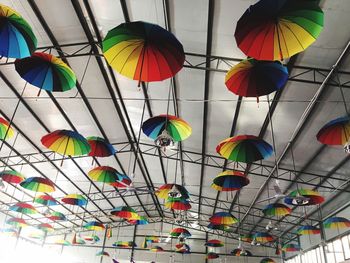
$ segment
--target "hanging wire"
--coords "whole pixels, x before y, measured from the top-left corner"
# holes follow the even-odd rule
[[[87,72],[88,67],[90,63],[90,60],[92,56],[92,52],[91,49],[89,53],[91,54],[88,57],[88,59],[84,69],[82,77],[79,83],[79,84],[81,87],[85,78],[85,76]],[[69,98],[76,98],[79,93],[79,91],[77,91],[77,93],[73,96]]]
[[[348,117],[349,117],[349,113],[346,102],[344,93],[343,88],[340,81],[339,75],[338,73],[336,74],[339,87],[339,89],[341,93],[342,98],[345,110]]]
[[[274,130],[272,121],[271,112],[271,107],[270,102],[269,95],[267,95],[268,109],[268,115],[271,131],[271,136],[273,145],[274,153],[275,162],[276,168],[276,176],[277,180],[279,176],[278,169],[279,171],[279,165],[277,159],[276,146],[274,134]]]

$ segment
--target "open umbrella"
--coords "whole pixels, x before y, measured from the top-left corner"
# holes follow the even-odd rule
[[[178,247],[177,245],[175,251],[176,253],[185,254],[189,254],[191,253],[191,249],[189,245],[184,243],[181,243],[181,245],[180,243]]]
[[[139,219],[131,219],[127,220],[128,223],[134,225],[144,225],[149,224],[149,222],[146,217],[142,216],[140,216]]]
[[[1,228],[0,230],[0,234],[8,236],[14,237],[18,235],[18,231],[16,229],[12,228]]]
[[[218,212],[211,216],[209,220],[212,224],[219,225],[232,225],[238,222],[238,221],[234,216],[227,212]]]
[[[83,236],[83,239],[87,241],[95,243],[101,240],[100,239],[97,235],[89,235],[87,236]]]
[[[109,143],[103,138],[95,136],[91,136],[86,138],[91,148],[91,150],[89,154],[88,153],[89,156],[102,157],[106,157],[114,155],[116,152],[116,151],[110,143]]]
[[[125,175],[122,174],[112,167],[108,166],[98,166],[88,172],[88,176],[93,180],[95,181],[109,184],[113,186],[117,186],[118,185],[126,187],[130,185],[131,183],[131,179]]]
[[[47,223],[42,223],[38,225],[37,228],[45,232],[53,232],[54,230],[53,226]]]
[[[130,207],[126,206],[119,206],[121,207],[117,207],[113,209],[112,208],[111,215],[119,217],[127,220],[132,219],[139,219],[140,217],[134,209]]]
[[[208,254],[207,252],[206,259],[215,259],[219,258],[219,254],[218,254],[214,252],[209,252]]]
[[[14,131],[10,125],[11,124],[4,119],[0,117],[0,139],[3,140],[9,139],[13,137],[14,135]]]
[[[321,232],[322,231],[318,228],[314,226],[310,225],[304,225],[306,226],[302,226],[297,229],[297,234],[302,235],[311,235],[320,234]]]
[[[189,193],[185,187],[181,185],[175,184],[164,184],[157,189],[155,193],[159,198],[163,199],[167,199],[170,197],[180,197],[184,199],[189,199],[190,197]]]
[[[236,41],[239,48],[248,56],[260,60],[268,60],[272,61],[285,59],[303,51],[315,41],[323,29],[323,24],[324,16],[322,11],[319,6],[319,1],[315,0],[262,0],[249,7],[237,23],[235,34]]]
[[[108,32],[102,43],[103,52],[106,59],[110,66],[122,75],[135,80],[147,82],[160,81],[174,76],[178,71],[182,69],[185,58],[183,47],[173,34],[157,25],[144,22],[138,21],[136,22],[123,23]]]
[[[82,207],[86,205],[88,201],[87,200],[83,195],[77,194],[69,194],[64,197],[61,201],[67,204],[72,205],[78,206]]]
[[[83,136],[78,133],[74,131],[66,130],[57,130],[42,137],[41,141],[44,146],[64,156],[68,155],[69,156],[81,156],[89,153],[91,149],[89,144],[87,140]],[[62,166],[63,158],[61,164]]]
[[[183,228],[175,228],[171,230],[170,235],[170,236],[175,237],[180,237],[187,238],[191,236],[191,234],[187,229]]]
[[[14,184],[18,184],[25,180],[25,177],[20,173],[14,170],[5,170],[1,172],[0,173],[0,178],[4,181],[8,183]]]
[[[287,252],[296,252],[300,251],[300,246],[298,244],[290,243],[288,244],[287,244],[282,247],[282,251]]]
[[[251,163],[260,160],[265,159],[272,155],[273,151],[272,146],[263,140],[255,136],[251,135],[239,135],[237,136],[228,138],[219,143],[219,144],[216,148],[217,153],[229,160],[238,162]]]
[[[244,242],[251,243],[253,240],[253,235],[249,234],[244,234],[246,235],[241,235],[240,238],[240,240]]]
[[[151,247],[149,250],[152,252],[163,252],[164,250],[162,247],[158,246],[153,246],[155,247]]]
[[[62,213],[57,211],[54,211],[46,215],[47,218],[53,221],[65,221],[67,220],[66,216]]]
[[[266,243],[271,242],[274,240],[273,236],[268,233],[264,232],[258,232],[256,233],[255,233],[253,237],[256,242],[262,244]]]
[[[72,245],[71,242],[67,241],[68,240],[59,239],[55,241],[55,245],[56,244],[64,246],[71,246]]]
[[[242,172],[236,171],[231,171],[227,170],[227,171],[222,172],[216,176],[213,180],[211,187],[219,191],[233,191],[238,190],[245,186],[249,184],[249,180]]]
[[[12,211],[21,213],[26,214],[34,214],[38,213],[38,212],[35,207],[30,204],[22,202],[19,202],[9,207],[10,210]]]
[[[323,222],[323,224],[324,228],[331,229],[339,229],[337,230],[344,228],[349,228],[350,226],[350,221],[347,219],[343,217],[331,217],[327,219]]]
[[[53,192],[56,190],[52,181],[46,178],[38,177],[29,177],[20,183],[20,186],[28,190],[30,190],[36,192],[47,192],[45,193]]]
[[[231,252],[232,255],[237,256],[252,256],[252,253],[250,251],[242,249],[236,248],[235,250],[234,248]]]
[[[135,243],[132,241],[118,241],[112,244],[113,247],[122,248],[128,248],[137,247],[136,243]]]
[[[208,228],[212,230],[221,230],[226,232],[230,232],[234,230],[229,226],[227,225],[215,224],[209,223],[207,227]]]
[[[0,57],[17,58],[23,58],[31,55],[35,50],[37,46],[37,40],[30,26],[22,16],[12,9],[0,3]]]
[[[160,243],[160,239],[158,237],[154,236],[145,236],[144,240],[142,244],[142,248],[147,248],[149,244],[158,243]]]
[[[166,201],[164,205],[167,208],[173,210],[186,211],[190,209],[192,207],[189,201],[189,200],[184,199],[180,197],[181,198],[175,198],[169,197]]]
[[[212,240],[208,240],[205,244],[205,246],[210,247],[223,247],[224,245],[225,244],[221,241],[216,239],[210,239]]]
[[[328,145],[343,145],[345,150],[348,151],[347,149],[350,142],[350,117],[346,116],[347,117],[341,117],[333,120],[324,125],[320,130],[317,135],[317,140],[322,143]]]
[[[105,257],[103,256],[107,257],[110,257],[109,253],[105,251],[100,251],[96,253],[96,257],[97,256]]]
[[[45,195],[41,195],[34,198],[34,202],[40,204],[47,206],[53,206],[58,205],[58,203],[55,198],[52,197],[48,195],[44,194]]]
[[[269,94],[282,88],[285,84],[288,79],[288,72],[287,68],[277,61],[272,62],[268,61],[260,61],[250,58],[239,63],[230,69],[226,75],[225,82],[227,88],[232,92],[237,95],[245,97],[257,97]]]
[[[11,218],[10,218],[6,220],[6,224],[11,225],[11,226],[19,228],[20,227],[24,227],[28,226],[27,222],[24,219],[20,218],[13,217]]]
[[[274,204],[269,204],[261,211],[263,212],[265,216],[285,216],[290,214],[292,210],[287,206],[283,204],[277,203],[272,203]]]
[[[21,77],[29,83],[41,89],[52,92],[62,92],[67,91],[71,89],[76,86],[76,77],[74,73],[71,68],[60,59],[50,54],[40,52],[36,52],[29,57],[21,59],[17,59],[15,62],[15,68]]]
[[[325,200],[317,191],[309,189],[299,189],[292,191],[283,201],[287,204],[301,206],[305,206],[321,204]],[[304,199],[300,199],[301,196]]]
[[[269,258],[264,258],[259,262],[262,263],[275,263],[275,261],[273,259]]]
[[[157,145],[164,147],[172,145],[176,142],[182,141],[186,139],[191,135],[192,129],[190,125],[186,122],[180,118],[172,115],[161,114],[163,115],[156,116],[148,119],[142,125],[142,130],[145,135],[149,137],[156,142]]]
[[[93,221],[86,223],[84,226],[85,229],[90,230],[97,231],[101,231],[105,229],[105,226],[101,223],[96,221]]]

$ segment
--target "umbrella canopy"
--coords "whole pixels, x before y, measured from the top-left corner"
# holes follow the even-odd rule
[[[126,206],[115,207],[111,212],[111,215],[117,216],[118,217],[123,218],[127,220],[132,219],[139,219],[140,217],[134,209],[130,207]]]
[[[322,143],[328,145],[345,145],[350,142],[350,117],[346,116],[347,117],[341,117],[333,120],[329,122],[321,128],[317,135],[317,140]]]
[[[107,157],[116,154],[116,150],[114,149],[112,145],[103,138],[94,136],[91,136],[86,138],[91,148],[91,150],[88,155],[90,156],[101,157]]]
[[[30,26],[23,17],[14,10],[0,3],[0,57],[17,58],[22,58],[30,56],[35,50],[37,46],[37,40]]]
[[[51,212],[52,213],[46,215],[47,218],[53,221],[65,221],[67,220],[66,216],[62,213],[60,212],[55,211]]]
[[[182,69],[185,58],[184,52],[182,44],[178,41],[174,35],[157,25],[144,22],[138,21],[136,22],[123,23],[108,32],[102,43],[103,52],[106,59],[110,66],[122,75],[135,80],[147,82],[160,81],[174,76],[178,71]]]
[[[259,160],[266,159],[272,155],[273,151],[272,146],[263,140],[255,136],[251,135],[238,135],[240,136],[231,137],[226,139],[219,143],[219,144],[216,148],[217,153],[226,159],[238,162],[251,163]]]
[[[277,61],[272,62],[268,61],[259,61],[251,58],[242,61],[230,69],[226,75],[225,82],[227,88],[232,92],[237,95],[245,97],[257,97],[269,94],[280,89],[284,86],[288,79],[288,72],[287,68]]]
[[[166,201],[164,205],[166,208],[174,210],[185,211],[189,210],[192,207],[189,201],[180,197],[181,198],[173,198],[169,197]]]
[[[191,236],[191,234],[187,229],[183,228],[175,228],[171,230],[170,235],[170,236],[175,237],[180,237],[187,238]]]
[[[225,244],[221,241],[216,239],[211,239],[213,240],[208,240],[205,244],[205,246],[212,247],[223,247],[224,245]]]
[[[343,217],[331,217],[327,219],[323,222],[324,229],[325,228],[330,229],[334,229],[349,228],[350,226],[350,221],[347,219]]]
[[[238,249],[233,249],[231,252],[232,255],[239,256],[252,256],[252,253],[250,251],[246,250],[244,250],[237,248]]]
[[[71,205],[81,206],[81,207],[86,205],[88,201],[87,200],[83,195],[77,194],[69,194],[60,200],[64,203]]]
[[[315,0],[303,1],[305,0],[262,0],[249,7],[237,23],[235,34],[236,41],[238,46],[248,57],[252,57],[259,60],[268,60],[272,61],[285,59],[303,51],[315,41],[323,29],[324,16],[322,11],[319,6],[319,1]]]
[[[285,216],[290,214],[292,210],[287,206],[283,204],[277,203],[272,203],[274,204],[269,204],[261,211],[263,212],[265,216]]]
[[[20,183],[20,186],[28,190],[30,190],[36,192],[47,192],[45,193],[54,192],[55,190],[54,183],[50,180],[46,178],[38,177],[29,177]]]
[[[224,231],[229,232],[233,230],[230,226],[226,225],[216,224],[209,223],[211,224],[208,224],[207,228],[208,228],[212,230],[220,230]]]
[[[21,202],[19,202],[14,205],[13,205],[8,208],[12,211],[21,213],[26,214],[34,214],[38,213],[38,212],[35,207],[27,203]]]
[[[132,241],[118,241],[112,244],[113,247],[124,248],[128,248],[137,247],[136,243]]]
[[[53,226],[47,223],[43,223],[41,224],[40,224],[36,227],[39,229],[45,232],[53,232],[54,230]]]
[[[191,249],[190,246],[184,243],[183,243],[176,245],[176,247],[175,252],[178,253],[183,254],[187,254],[191,253]]]
[[[273,236],[268,233],[264,232],[257,232],[256,234],[255,232],[253,239],[254,237],[254,240],[258,243],[264,244],[265,243],[272,242],[274,240]]]
[[[264,258],[259,262],[262,263],[275,263],[275,261],[273,259],[269,258]]]
[[[109,253],[105,251],[100,251],[96,253],[96,256],[101,256],[101,257],[105,256],[106,257],[110,257]]]
[[[158,237],[154,236],[146,236],[144,239],[143,243],[142,244],[142,248],[147,248],[149,244],[158,243],[160,243],[160,239]]]
[[[219,254],[218,254],[214,252],[209,252],[208,254],[207,252],[206,259],[214,259],[219,258]]]
[[[13,137],[14,135],[14,131],[10,125],[11,124],[4,119],[0,117],[0,139],[3,140],[9,139]],[[1,6],[0,9],[1,11]]]
[[[172,115],[167,115],[163,114],[158,116],[153,117],[145,121],[142,125],[142,130],[145,135],[149,137],[153,140],[156,140],[163,132],[165,130],[175,142],[183,141],[189,137],[192,133],[192,129],[190,125],[186,122],[180,118]]]
[[[89,153],[91,149],[89,144],[85,138],[77,132],[68,130],[57,130],[42,137],[41,141],[44,146],[51,150],[60,154],[64,156],[66,155],[73,156],[79,156],[84,155]]]
[[[249,180],[242,172],[236,171],[224,171],[216,176],[213,180],[211,187],[219,191],[233,191],[238,190],[249,184]]]
[[[87,241],[95,243],[101,240],[100,239],[97,235],[89,235],[87,236],[83,236],[83,239]]]
[[[240,238],[243,242],[251,243],[253,240],[253,235],[249,234],[245,234],[247,235],[241,235]]]
[[[58,205],[58,203],[55,198],[52,197],[48,195],[44,194],[45,195],[41,195],[34,198],[34,202],[40,204],[47,206],[51,206]]]
[[[311,235],[320,234],[321,232],[322,231],[318,228],[314,226],[310,225],[304,225],[306,226],[302,226],[297,229],[297,234],[302,235]]]
[[[15,68],[19,75],[25,80],[32,85],[44,90],[52,92],[62,92],[67,91],[71,89],[76,86],[76,77],[74,73],[71,68],[60,59],[50,54],[40,52],[36,52],[29,57],[21,59],[17,59],[15,62]]]
[[[295,252],[300,251],[300,246],[298,244],[290,243],[288,244],[287,244],[282,247],[282,251],[287,252]]]
[[[118,177],[118,181],[111,183],[108,184],[110,185],[117,188],[126,188],[130,186],[132,182],[132,181],[129,176],[128,176],[124,174],[118,173],[119,179]]]
[[[39,240],[44,238],[44,236],[43,232],[39,231],[39,232],[37,231],[35,232],[33,232],[29,233],[27,237],[30,238],[35,239],[39,239]]]
[[[181,197],[184,199],[189,199],[190,197],[189,193],[185,187],[181,185],[175,184],[164,184],[158,188],[155,193],[159,198],[163,199],[167,199],[170,197]]]
[[[131,219],[127,220],[128,223],[134,225],[144,225],[149,224],[149,223],[146,217],[142,216],[140,216],[139,219]]]
[[[55,241],[55,245],[56,244],[64,246],[71,246],[72,245],[71,242],[68,241],[63,239],[59,239]]]
[[[18,231],[16,229],[12,228],[1,228],[0,230],[0,234],[8,236],[14,237],[18,235]]]
[[[164,250],[162,247],[158,246],[153,246],[155,247],[151,247],[149,250],[152,252],[163,252]]]
[[[238,221],[234,216],[227,212],[218,212],[211,216],[209,220],[212,224],[217,225],[232,225],[238,222]]]
[[[93,221],[86,223],[84,226],[85,229],[90,230],[97,231],[101,231],[105,229],[105,226],[101,223],[96,221]]]
[[[284,199],[284,203],[292,205],[305,206],[321,204],[325,199],[316,191],[309,189],[298,189],[293,191]],[[303,202],[298,201],[299,196],[300,197],[306,198],[305,200],[307,201]]]
[[[27,222],[24,219],[20,218],[13,217],[11,218],[10,218],[6,220],[6,224],[11,225],[15,227],[24,227],[28,226]]]
[[[0,173],[0,178],[4,181],[8,183],[17,184],[18,184],[25,180],[25,177],[20,173],[16,171],[12,170],[5,170],[1,172]]]
[[[88,176],[93,180],[99,182],[111,184],[118,182],[121,182],[122,184],[123,177],[117,170],[112,167],[108,166],[99,166],[93,169],[88,172]],[[131,179],[130,181],[129,185],[131,183]]]

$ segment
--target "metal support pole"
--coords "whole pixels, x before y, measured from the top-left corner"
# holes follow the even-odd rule
[[[103,244],[102,247],[102,252],[104,252],[105,247],[106,243],[108,228],[107,226],[105,229]],[[103,256],[101,256],[100,259],[100,263],[102,263],[103,259]]]
[[[134,226],[133,237],[133,243],[131,251],[130,260],[130,262],[133,262],[134,258],[134,256],[135,246],[134,246],[136,238],[137,226],[137,225]]]
[[[205,252],[207,256],[208,253],[208,246],[205,246]],[[208,232],[206,232],[206,244],[208,241]],[[208,263],[208,260],[206,256],[205,263]]]

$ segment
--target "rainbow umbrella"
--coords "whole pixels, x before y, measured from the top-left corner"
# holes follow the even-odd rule
[[[347,219],[343,217],[331,217],[327,219],[323,222],[323,224],[324,228],[331,229],[339,229],[337,230],[344,228],[349,228],[350,226],[350,221]]]
[[[64,246],[71,246],[72,245],[71,242],[68,241],[63,239],[59,239],[55,241],[55,245],[56,244]]]
[[[231,137],[224,140],[220,142],[216,149],[217,153],[229,160],[238,162],[251,163],[260,160],[268,158],[273,152],[272,146],[263,140],[255,136],[251,135],[238,135],[240,136]]]
[[[42,144],[49,149],[60,154],[64,156],[68,155],[69,156],[81,156],[89,153],[91,149],[89,144],[87,140],[83,136],[78,133],[74,131],[66,130],[57,130],[42,137],[41,140]],[[63,158],[61,163],[62,165]]]
[[[227,212],[218,212],[211,216],[209,220],[212,224],[217,225],[228,225],[226,226],[232,225],[238,222],[238,221],[234,216]]]
[[[170,235],[170,236],[175,237],[181,237],[186,238],[191,237],[191,234],[187,229],[183,228],[175,228],[171,230]]]
[[[147,82],[160,81],[174,76],[178,71],[182,69],[185,58],[183,47],[173,34],[157,25],[139,21],[135,22],[123,23],[108,32],[102,43],[103,52],[106,59],[110,66],[122,75],[135,80]]]
[[[251,243],[253,240],[253,235],[249,234],[244,234],[246,235],[242,235],[240,236],[240,240],[242,240],[244,242]]]
[[[132,182],[132,181],[129,176],[128,176],[124,174],[118,173],[119,179],[118,177],[118,181],[112,183],[108,183],[112,186],[118,188],[126,188],[130,186]]]
[[[0,178],[4,181],[8,183],[17,184],[18,184],[25,180],[25,177],[20,173],[16,171],[12,170],[5,170],[1,172],[0,173]]]
[[[82,207],[86,205],[88,201],[87,200],[83,195],[77,194],[69,194],[64,197],[61,201],[67,204],[72,205],[80,206]]]
[[[273,236],[268,233],[264,232],[258,232],[256,233],[255,233],[253,237],[256,242],[262,244],[266,243],[271,242],[274,240]]]
[[[249,180],[242,172],[236,171],[224,171],[216,176],[213,180],[213,182],[211,185],[211,187],[218,191],[233,191],[238,190],[245,186],[249,184]]]
[[[168,198],[165,203],[164,206],[169,209],[173,210],[186,211],[190,209],[191,207],[191,205],[189,201],[180,197],[181,198]]]
[[[132,241],[118,241],[112,244],[113,247],[122,248],[128,248],[137,247],[136,243]]]
[[[107,157],[116,154],[116,151],[110,143],[109,143],[103,138],[95,136],[91,136],[86,138],[91,148],[91,150],[89,154],[88,153],[89,156],[102,157]]]
[[[144,239],[142,246],[142,248],[147,248],[149,243],[153,244],[154,243],[160,243],[160,239],[158,237],[154,236],[146,236]]]
[[[54,183],[50,180],[46,178],[38,177],[29,177],[20,183],[20,186],[28,190],[34,191],[37,192],[47,192],[45,193],[54,192],[55,190]]]
[[[13,217],[6,220],[6,224],[11,225],[14,227],[24,227],[28,226],[27,222],[24,219],[20,218]]]
[[[43,231],[46,232],[53,232],[54,230],[53,226],[47,223],[42,223],[37,226],[38,229]]]
[[[231,252],[232,255],[237,256],[248,256],[248,257],[252,256],[252,253],[250,251],[242,249],[236,248],[238,249],[233,249]]]
[[[311,235],[320,234],[321,232],[322,231],[318,228],[314,226],[310,225],[304,225],[306,226],[302,226],[297,229],[297,234],[302,235]]]
[[[77,238],[74,243],[72,241],[73,244],[82,245],[86,244],[85,240],[81,238]]]
[[[149,224],[149,222],[146,217],[142,216],[140,216],[139,219],[131,219],[127,220],[128,223],[134,225],[145,225]]]
[[[272,61],[285,59],[303,51],[315,41],[323,29],[324,14],[319,6],[319,1],[315,0],[303,1],[305,0],[260,0],[259,2],[249,7],[237,23],[235,34],[236,41],[238,46],[248,57],[252,57],[259,60],[268,60]]]
[[[348,145],[350,141],[350,117],[346,116],[347,117],[341,117],[333,120],[329,122],[321,128],[317,135],[317,140],[322,143],[328,145],[343,145],[344,147]]]
[[[261,211],[263,212],[265,216],[285,216],[290,214],[292,210],[287,206],[283,204],[277,203],[272,203],[274,204],[269,204]]]
[[[288,244],[287,244],[282,247],[282,251],[287,252],[296,252],[300,251],[300,246],[298,244],[290,243]]]
[[[286,67],[282,65],[279,61],[269,62],[271,61],[259,61],[251,58],[242,61],[230,69],[226,75],[225,82],[227,88],[232,92],[237,95],[245,97],[257,97],[270,94],[275,91],[279,90],[284,86],[288,79],[288,71]]]
[[[101,257],[105,256],[106,257],[110,257],[109,253],[108,253],[104,251],[100,251],[96,253],[96,256],[101,256]]]
[[[0,234],[8,236],[14,237],[18,235],[18,231],[16,229],[12,228],[1,228],[0,230]]]
[[[14,131],[10,125],[11,124],[4,119],[0,117],[0,139],[3,140],[12,138],[14,135]],[[1,9],[1,4],[0,6],[0,11]]]
[[[15,62],[15,68],[19,75],[25,80],[32,85],[44,90],[51,92],[64,92],[69,90],[76,86],[76,82],[77,80],[75,75],[71,68],[59,58],[52,55],[40,52],[36,52],[29,57],[21,59],[17,59]]]
[[[259,262],[262,263],[275,263],[275,261],[273,259],[269,258],[264,258]]]
[[[178,247],[176,247],[175,252],[178,253],[183,254],[187,254],[191,253],[191,251],[190,246],[184,243],[180,243]]]
[[[226,225],[216,224],[209,223],[211,224],[208,224],[207,228],[211,229],[212,230],[220,230],[228,232],[234,231],[233,230],[230,226]]]
[[[219,258],[219,254],[218,254],[214,252],[209,252],[208,254],[207,252],[206,259],[215,259]]]
[[[17,58],[23,58],[31,55],[35,50],[37,46],[37,40],[30,26],[23,17],[14,10],[0,3],[0,57]]]
[[[21,213],[26,214],[34,214],[38,213],[38,212],[35,207],[27,203],[21,202],[19,202],[14,205],[13,205],[8,208],[12,211]]]
[[[159,198],[163,199],[167,199],[170,197],[181,197],[184,199],[189,199],[190,197],[189,193],[184,186],[176,184],[164,184],[158,188],[155,193]]]
[[[52,197],[48,195],[44,194],[45,195],[41,195],[34,198],[34,202],[40,204],[47,206],[51,206],[58,205],[58,203],[55,198]]]
[[[212,247],[223,247],[224,245],[225,244],[221,241],[216,239],[211,239],[213,240],[208,240],[205,244],[205,246]]]
[[[285,203],[291,205],[305,206],[321,204],[325,199],[316,191],[309,189],[299,189],[292,191],[284,200]],[[300,197],[305,198],[307,199],[303,200],[305,199],[299,199]]]
[[[153,246],[155,247],[151,247],[149,250],[149,251],[154,252],[162,252],[165,250],[161,247],[159,246]]]
[[[122,185],[127,186],[131,184],[131,179],[128,177],[119,173],[117,170],[112,167],[108,166],[98,166],[88,172],[88,176],[93,180],[98,182],[107,183],[111,185],[115,185],[119,184]]]
[[[156,141],[159,136],[165,133],[170,136],[173,141],[177,142],[182,141],[188,138],[192,134],[192,129],[190,125],[182,119],[175,116],[162,114],[158,116],[153,117],[145,121],[142,125],[142,130],[145,135],[149,137],[153,140]]]
[[[96,221],[93,221],[86,223],[84,226],[85,229],[90,230],[97,231],[101,231],[105,229],[105,226],[101,223]]]
[[[65,221],[67,220],[66,216],[62,213],[60,212],[55,211],[51,212],[52,213],[46,215],[47,218],[53,221]]]
[[[139,219],[140,217],[134,209],[130,207],[126,206],[119,206],[121,207],[117,207],[113,209],[112,208],[111,215],[126,219],[126,220],[133,219]]]
[[[101,240],[100,239],[97,235],[90,235],[88,236],[83,236],[83,239],[87,241],[95,243]]]
[[[28,238],[37,239],[43,239],[44,237],[43,233],[41,232],[31,232],[33,233],[29,233]]]

